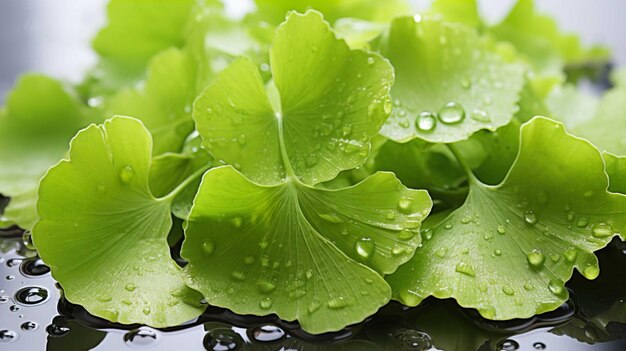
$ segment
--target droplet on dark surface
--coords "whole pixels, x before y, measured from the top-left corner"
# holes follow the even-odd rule
[[[29,321],[22,323],[20,327],[23,331],[32,331],[37,329],[38,328],[38,324],[34,322],[30,321]]]
[[[54,321],[53,323],[48,326],[47,326],[46,330],[49,335],[55,337],[60,337],[64,336],[69,333],[70,329],[67,325],[59,323],[58,321]]]
[[[519,349],[519,345],[516,341],[508,339],[503,341],[502,341],[498,344],[498,348],[496,349],[503,351],[515,351]]]
[[[49,297],[49,293],[45,288],[39,287],[24,287],[16,292],[15,296],[15,300],[19,303],[25,305],[32,306],[36,305],[41,304],[47,301]]]
[[[20,272],[26,276],[32,277],[36,277],[44,275],[50,272],[50,268],[42,262],[41,258],[35,257],[23,261],[20,266]]]
[[[272,325],[264,325],[254,328],[252,331],[252,335],[255,340],[263,342],[273,342],[282,339],[285,335],[285,333],[280,327]]]
[[[203,342],[206,349],[214,351],[225,351],[234,350],[238,349],[240,336],[235,333],[229,329],[225,328],[217,328],[209,331],[206,335]]]
[[[16,312],[20,310],[20,307],[16,305],[11,305],[9,308],[10,311],[12,312]]]
[[[9,330],[3,329],[5,330],[0,330],[0,343],[10,343],[14,341],[18,338],[18,334],[16,332]]]
[[[432,342],[431,337],[427,334],[419,330],[411,329],[401,329],[395,333],[394,337],[400,345],[401,350],[407,350],[424,351],[430,349],[432,346]]]
[[[135,348],[148,348],[154,346],[158,342],[159,338],[158,332],[150,328],[146,327],[140,327],[140,328],[132,330],[126,333],[123,338],[126,345]]]
[[[533,344],[533,348],[537,350],[544,350],[546,349],[546,345],[544,343],[540,342],[536,342]]]
[[[22,263],[23,259],[19,258],[13,258],[6,261],[6,265],[9,267],[14,267],[19,265]]]

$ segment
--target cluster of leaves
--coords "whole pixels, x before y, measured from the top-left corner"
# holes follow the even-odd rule
[[[413,307],[429,296],[450,298],[492,320],[523,318],[557,308],[569,295],[563,286],[577,268],[589,280],[600,275],[595,252],[626,229],[626,180],[626,145],[621,127],[626,121],[620,102],[626,95],[624,74],[615,74],[615,87],[602,98],[584,95],[574,84],[609,61],[604,49],[583,47],[575,36],[561,34],[552,19],[536,13],[531,0],[521,0],[498,26],[487,25],[480,17],[474,0],[436,0],[429,12],[416,16],[402,0],[386,2],[346,0],[305,1],[256,0],[257,9],[238,20],[227,16],[221,3],[210,0],[111,0],[108,24],[93,41],[101,60],[79,86],[67,86],[47,77],[27,74],[17,84],[0,113],[0,193],[11,198],[0,220],[0,226],[18,225],[32,231],[35,246],[63,288],[67,299],[110,321],[163,327],[180,324],[200,315],[208,302],[244,314],[276,314],[285,320],[296,320],[310,333],[334,331],[367,318],[392,298]],[[170,257],[171,243],[181,231],[171,216],[184,220],[183,269]],[[565,131],[565,126],[588,142]]]

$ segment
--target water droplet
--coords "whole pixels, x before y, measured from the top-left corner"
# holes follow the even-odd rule
[[[398,208],[401,212],[405,213],[410,212],[412,203],[412,200],[408,198],[403,198],[399,200],[398,204]]]
[[[68,326],[54,322],[53,323],[48,326],[47,326],[46,330],[49,335],[55,337],[61,337],[66,335],[70,330]]]
[[[25,248],[29,250],[35,250],[35,247],[33,243],[32,234],[30,231],[25,231],[22,236],[22,243],[23,243]]]
[[[424,351],[432,349],[432,341],[431,337],[427,334],[421,331],[413,329],[404,329],[404,328],[397,331],[394,335],[394,337],[398,342],[401,346],[400,349],[403,350]]]
[[[12,305],[9,307],[9,311],[14,312],[16,312],[20,310],[20,307],[16,305]]]
[[[572,211],[568,211],[566,215],[567,216],[567,220],[570,222],[572,222],[575,218],[575,213]]]
[[[285,337],[285,333],[280,327],[272,325],[265,325],[257,327],[252,330],[252,334],[254,339],[261,342],[274,342],[279,340]]]
[[[482,111],[484,110],[474,109],[470,114],[470,118],[475,121],[480,122],[486,123],[491,122],[491,119],[487,113],[488,112]]]
[[[38,324],[34,322],[30,321],[29,321],[22,323],[20,327],[23,331],[33,331],[37,329],[38,328]]]
[[[96,297],[97,300],[101,302],[108,302],[112,300],[112,297],[109,295],[100,295]]]
[[[596,279],[599,276],[600,270],[598,266],[594,264],[589,264],[583,269],[582,273],[584,277],[590,280]]]
[[[231,273],[231,278],[237,281],[244,281],[246,277],[245,273],[241,271],[236,270],[232,272]]]
[[[495,248],[494,253],[496,256],[500,256],[502,255],[502,251],[500,249],[496,249]]]
[[[414,22],[416,23],[420,23],[422,20],[422,16],[419,14],[415,14],[413,17]]]
[[[245,258],[244,259],[244,263],[249,265],[250,264],[254,263],[255,261],[254,257],[250,256],[249,256]]]
[[[375,61],[376,60],[372,57],[368,57],[367,60],[368,65],[374,65]]]
[[[587,226],[588,224],[588,220],[585,218],[579,218],[576,222],[576,226],[580,228],[583,228]]]
[[[599,223],[592,226],[592,234],[594,237],[601,238],[609,237],[613,235],[614,235],[614,233],[613,229],[609,224],[603,223]]]
[[[546,349],[546,345],[544,343],[540,342],[536,342],[534,343],[533,344],[533,348],[537,350],[544,350]]]
[[[500,234],[505,234],[506,232],[506,228],[505,230],[504,226],[501,225],[497,227],[497,232]]]
[[[515,294],[515,290],[512,287],[508,286],[503,286],[501,291],[507,295],[511,296]]]
[[[123,184],[130,184],[135,175],[135,171],[132,166],[128,165],[126,165],[120,170],[119,175],[120,178]]]
[[[555,279],[553,279],[549,281],[548,287],[549,289],[553,294],[558,296],[562,295],[565,291],[564,286],[562,281]]]
[[[301,289],[296,289],[294,290],[289,292],[289,297],[292,299],[298,299],[306,295],[306,291]]]
[[[575,262],[576,258],[577,258],[578,252],[575,248],[572,247],[567,249],[564,252],[564,256],[566,259],[568,261],[572,263]]]
[[[534,285],[532,283],[528,282],[526,282],[523,287],[524,287],[525,290],[529,291],[534,290]]]
[[[127,284],[125,287],[126,290],[130,292],[134,291],[136,288],[136,286],[135,285],[131,283],[132,284]]]
[[[503,341],[498,344],[498,349],[501,351],[515,351],[519,349],[519,345],[516,341],[509,339]]]
[[[2,304],[6,303],[10,300],[8,296],[0,296],[0,304]]]
[[[150,328],[146,327],[140,327],[140,328],[132,330],[123,335],[123,339],[126,345],[135,348],[149,348],[153,346],[158,342],[159,338],[159,334],[154,330]]]
[[[263,309],[268,309],[272,307],[273,302],[269,297],[265,297],[260,300],[259,306]]]
[[[342,297],[337,297],[339,298],[334,298],[328,301],[327,304],[330,309],[341,309],[347,306],[348,304],[346,300]]]
[[[540,252],[536,250],[533,251],[527,254],[527,260],[530,265],[536,268],[542,267],[544,263],[545,259],[544,255]]]
[[[456,264],[455,270],[456,272],[464,274],[473,277],[475,276],[475,271],[473,266],[465,262],[460,262]]]
[[[320,218],[321,218],[331,223],[335,223],[337,224],[346,222],[337,214],[335,213],[321,213],[323,214],[319,214]]]
[[[417,118],[415,122],[415,125],[418,131],[425,132],[430,132],[434,130],[437,124],[437,117],[433,113],[427,112],[422,112]]]
[[[18,339],[18,335],[16,332],[9,330],[3,329],[5,330],[0,330],[0,343],[9,343],[13,342]]]
[[[24,275],[33,277],[40,276],[47,274],[50,270],[48,266],[46,266],[40,258],[37,257],[29,259],[23,261],[20,267],[20,270]]]
[[[19,258],[15,258],[7,260],[6,265],[9,267],[13,267],[17,266],[21,264],[23,260]]]
[[[375,248],[375,243],[368,238],[362,238],[355,243],[355,249],[356,253],[360,258],[364,260],[368,260],[374,252]]]
[[[444,225],[444,229],[445,229],[449,230],[453,228],[453,225],[451,223],[447,223]]]
[[[151,313],[151,309],[150,307],[146,307],[142,309],[142,311],[145,315],[149,315]]]
[[[440,109],[438,113],[439,118],[443,123],[448,124],[453,124],[460,123],[465,117],[465,111],[461,105],[455,102],[450,102]]]
[[[533,211],[526,211],[524,215],[524,219],[528,224],[533,225],[537,223],[538,221],[537,217],[536,216]]]
[[[233,218],[232,218],[230,222],[236,228],[240,228],[242,226],[243,222],[243,218],[238,216]]]
[[[322,304],[316,301],[313,301],[308,305],[307,309],[309,313],[310,314],[316,312],[322,305]]]
[[[39,287],[25,287],[18,290],[15,294],[15,300],[19,303],[25,305],[36,305],[41,304],[47,301],[49,297],[49,293],[45,288]]]
[[[257,283],[257,287],[261,293],[267,294],[268,293],[272,292],[276,288],[275,284],[272,283],[268,281],[262,280],[264,281],[258,281]]]
[[[204,345],[207,350],[218,351],[225,351],[236,350],[239,345],[239,336],[229,329],[223,328],[217,328],[208,332],[205,337],[203,341]]]
[[[205,253],[210,255],[211,254],[214,252],[215,248],[215,244],[213,240],[209,239],[203,243],[202,248]]]
[[[4,278],[7,280],[12,280],[16,277],[12,275],[8,275]]]

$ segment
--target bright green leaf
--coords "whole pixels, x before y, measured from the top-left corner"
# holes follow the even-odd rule
[[[40,184],[37,208],[39,219],[33,229],[34,242],[42,259],[50,266],[53,276],[63,286],[65,296],[70,302],[82,305],[93,315],[124,324],[140,323],[158,327],[177,325],[197,317],[204,309],[199,304],[201,295],[184,285],[180,273],[180,269],[170,257],[167,236],[171,226],[170,205],[171,197],[155,199],[148,186],[152,144],[150,134],[137,119],[116,117],[99,126],[93,125],[81,131],[71,142],[69,157],[50,169]]]
[[[191,108],[193,100],[196,96],[196,74],[194,62],[185,52],[172,48],[159,53],[151,60],[148,68],[147,79],[144,87],[124,89],[119,92],[106,102],[106,115],[126,115],[141,119],[153,136],[154,144],[154,154],[159,155],[166,152],[179,152],[185,139],[194,129],[194,125],[191,115]]]
[[[603,155],[606,165],[606,171],[609,177],[609,190],[616,193],[626,194],[626,157],[620,157],[613,155],[609,153],[604,153]]]
[[[369,139],[380,129],[391,109],[388,92],[393,81],[392,69],[388,62],[376,54],[349,49],[345,42],[336,38],[329,26],[318,12],[310,11],[305,14],[292,13],[286,22],[278,27],[270,53],[273,82],[266,90],[257,67],[248,59],[239,59],[226,69],[195,101],[193,116],[206,148],[215,157],[233,165],[249,178],[264,184],[273,184],[279,182],[292,173],[309,185],[332,179],[341,171],[359,166],[367,157],[370,147]]]
[[[545,102],[551,113],[551,117],[564,122],[568,127],[573,128],[578,125],[588,121],[594,117],[598,111],[599,99],[594,96],[584,93],[575,86],[571,84],[559,86],[552,90],[547,97]]]
[[[523,318],[555,309],[569,297],[564,285],[576,268],[588,279],[597,278],[599,271],[597,259],[593,252],[605,246],[617,232],[622,232],[626,227],[626,196],[607,192],[608,182],[601,155],[590,143],[567,134],[561,124],[544,118],[535,118],[522,127],[519,154],[505,180],[499,186],[487,186],[474,179],[470,181],[470,192],[465,204],[433,229],[422,234],[426,239],[411,261],[386,278],[394,290],[395,298],[410,306],[416,305],[428,296],[456,299],[461,306],[475,308],[486,318],[500,320]]]
[[[87,113],[85,107],[59,82],[46,76],[31,74],[22,77],[7,98],[6,110],[0,112],[0,185],[0,191],[4,196],[13,197],[0,221],[4,222],[0,226],[7,224],[16,224],[26,229],[30,229],[36,216],[35,209],[36,191],[39,180],[49,168],[61,159],[67,150],[68,141],[84,123],[84,117]]]
[[[461,23],[470,27],[479,29],[483,26],[483,22],[480,16],[478,5],[476,0],[435,0],[431,6],[430,13],[435,16],[440,16],[444,21]]]
[[[393,140],[403,143],[417,137],[430,142],[454,142],[467,139],[475,132],[482,129],[494,130],[508,123],[513,117],[524,81],[524,70],[521,65],[507,62],[490,48],[491,46],[472,29],[458,24],[445,23],[433,20],[421,20],[416,22],[412,16],[393,20],[387,40],[381,44],[380,52],[394,64],[397,81],[391,91],[395,107],[391,116],[380,133]]]
[[[182,256],[190,262],[184,271],[188,285],[202,292],[210,304],[226,307],[238,313],[262,315],[275,313],[285,320],[298,320],[305,331],[316,333],[339,330],[349,324],[359,322],[387,303],[391,292],[379,273],[390,273],[411,257],[420,240],[418,232],[421,221],[428,215],[431,204],[427,192],[407,189],[390,173],[379,173],[350,188],[331,190],[310,187],[294,180],[277,185],[265,186],[252,183],[231,167],[220,167],[210,171],[205,175],[188,220]]]

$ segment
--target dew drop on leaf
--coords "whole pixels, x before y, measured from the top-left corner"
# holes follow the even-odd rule
[[[413,238],[415,234],[414,232],[410,230],[404,229],[405,230],[401,230],[398,235],[398,239],[406,241],[407,240],[409,240]]]
[[[564,251],[564,256],[568,262],[575,262],[576,258],[577,258],[578,252],[575,248],[569,248]]]
[[[613,235],[614,233],[613,229],[609,224],[603,223],[597,223],[599,224],[595,224],[592,228],[592,234],[594,237],[601,238],[609,237]]]
[[[437,124],[437,120],[436,116],[432,113],[428,112],[422,112],[417,118],[415,124],[416,127],[419,131],[424,132],[432,132],[435,128]]]
[[[503,286],[502,288],[502,292],[507,295],[510,296],[514,295],[515,294],[515,290],[512,287],[508,286]]]
[[[588,265],[583,269],[582,273],[584,277],[590,280],[597,278],[600,272],[599,267],[595,265],[591,264],[589,265]]]
[[[362,238],[355,243],[355,250],[357,254],[360,258],[364,260],[368,260],[371,256],[373,253],[375,249],[375,243],[368,238]]]
[[[126,290],[130,292],[134,291],[136,288],[137,287],[133,284],[127,284],[125,287]]]
[[[544,255],[540,252],[536,250],[533,251],[527,254],[527,260],[530,265],[535,268],[539,268],[543,266],[545,259]]]
[[[504,226],[501,225],[497,227],[497,232],[502,235],[506,233],[506,228],[505,230]]]
[[[475,276],[475,271],[473,266],[465,262],[460,262],[456,264],[455,270],[456,272],[464,274],[473,277]]]
[[[330,309],[341,309],[347,306],[348,305],[346,300],[342,297],[337,297],[339,298],[334,298],[328,301],[327,304]]]
[[[214,252],[215,248],[215,243],[213,240],[209,239],[203,242],[202,248],[205,253],[210,255],[211,254]]]
[[[555,279],[553,279],[549,281],[548,286],[549,290],[555,295],[559,296],[563,294],[565,291],[564,286],[562,281]]]
[[[268,309],[272,307],[273,302],[269,297],[265,297],[260,300],[259,306],[263,309]]]
[[[128,165],[126,165],[120,170],[119,175],[120,178],[123,184],[130,184],[135,175],[135,172],[132,166]]]
[[[533,211],[527,211],[526,213],[525,211],[524,218],[525,222],[531,225],[533,225],[537,223],[538,221],[537,217],[534,213]]]
[[[583,228],[587,226],[588,224],[588,220],[585,218],[579,218],[576,222],[576,226],[580,228]]]
[[[327,213],[323,214],[319,214],[320,218],[331,223],[337,223],[335,224],[344,223],[344,220],[335,213]]]
[[[455,102],[450,102],[440,109],[438,113],[439,118],[443,124],[456,124],[461,122],[465,117],[465,111],[463,107],[459,104]]]
[[[258,281],[257,283],[257,287],[260,292],[266,294],[271,292],[275,290],[276,286],[272,283],[267,281]]]
[[[491,119],[487,113],[488,112],[482,111],[484,110],[474,109],[470,114],[470,118],[475,121],[485,123],[491,122]]]

